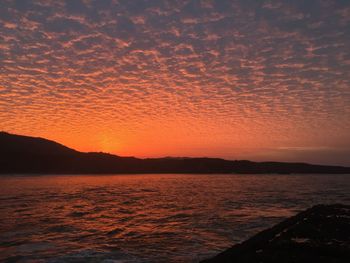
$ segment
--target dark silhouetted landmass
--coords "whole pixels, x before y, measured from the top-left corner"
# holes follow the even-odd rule
[[[106,173],[242,173],[254,173],[258,174],[263,173],[277,173],[281,174],[298,173],[350,173],[350,167],[332,166],[314,165],[303,163],[261,162],[241,161],[233,161],[216,158],[162,158],[142,159],[131,157],[124,157],[103,153],[85,153],[74,150],[52,141],[41,138],[37,138],[11,134],[4,132],[0,132],[0,173],[4,174],[13,173],[25,174],[28,173],[51,174],[80,174],[87,173],[91,174]]]
[[[308,263],[312,262],[325,263],[333,262],[336,263],[344,263],[349,262],[350,256],[350,206],[342,205],[318,205],[296,215],[271,228],[261,232],[255,236],[242,243],[236,245],[213,258],[201,262],[204,263],[224,263],[228,262],[255,263],[263,262],[278,263],[282,262],[287,263]]]

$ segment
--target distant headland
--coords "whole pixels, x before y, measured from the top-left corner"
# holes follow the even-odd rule
[[[318,165],[303,163],[263,162],[255,162],[244,160],[227,160],[216,158],[151,158],[143,159],[132,157],[122,157],[115,155],[104,153],[90,152],[86,153],[77,151],[55,142],[46,139],[12,134],[5,132],[0,132],[0,174],[90,174],[161,173],[226,173],[249,174],[285,174],[296,173],[309,174],[313,173],[332,174],[350,174],[350,167]]]

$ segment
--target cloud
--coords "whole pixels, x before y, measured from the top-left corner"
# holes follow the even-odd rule
[[[0,51],[1,67],[0,112],[1,128],[15,132],[53,137],[81,149],[88,148],[98,140],[94,135],[106,133],[132,146],[137,140],[146,141],[143,151],[155,144],[160,151],[152,154],[167,155],[180,153],[177,147],[179,140],[194,150],[187,154],[202,155],[200,144],[204,149],[230,146],[233,150],[242,146],[276,147],[300,145],[320,147],[335,147],[345,142],[349,147],[350,111],[350,76],[348,4],[337,1],[308,1],[304,3],[285,1],[268,1],[263,4],[250,1],[80,1],[3,1],[0,18]],[[116,149],[119,153],[148,155],[135,146],[131,151]],[[69,134],[85,138],[89,143],[72,141]],[[222,151],[222,157],[239,157],[239,151],[228,155]]]

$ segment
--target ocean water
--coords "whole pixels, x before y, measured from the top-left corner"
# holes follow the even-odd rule
[[[78,175],[64,176],[60,175],[32,176],[0,176],[0,262],[102,262],[106,263],[119,262],[197,262],[202,259],[213,256],[236,243],[244,240],[260,231],[277,223],[301,210],[320,203],[350,203],[350,175],[198,175],[173,174],[151,175]]]

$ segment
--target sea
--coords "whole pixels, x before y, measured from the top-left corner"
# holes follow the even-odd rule
[[[164,262],[197,262],[212,256],[305,209],[317,204],[350,203],[350,175],[297,175],[275,175],[193,174],[145,174],[137,175],[0,175],[0,262],[92,262],[115,263]]]

